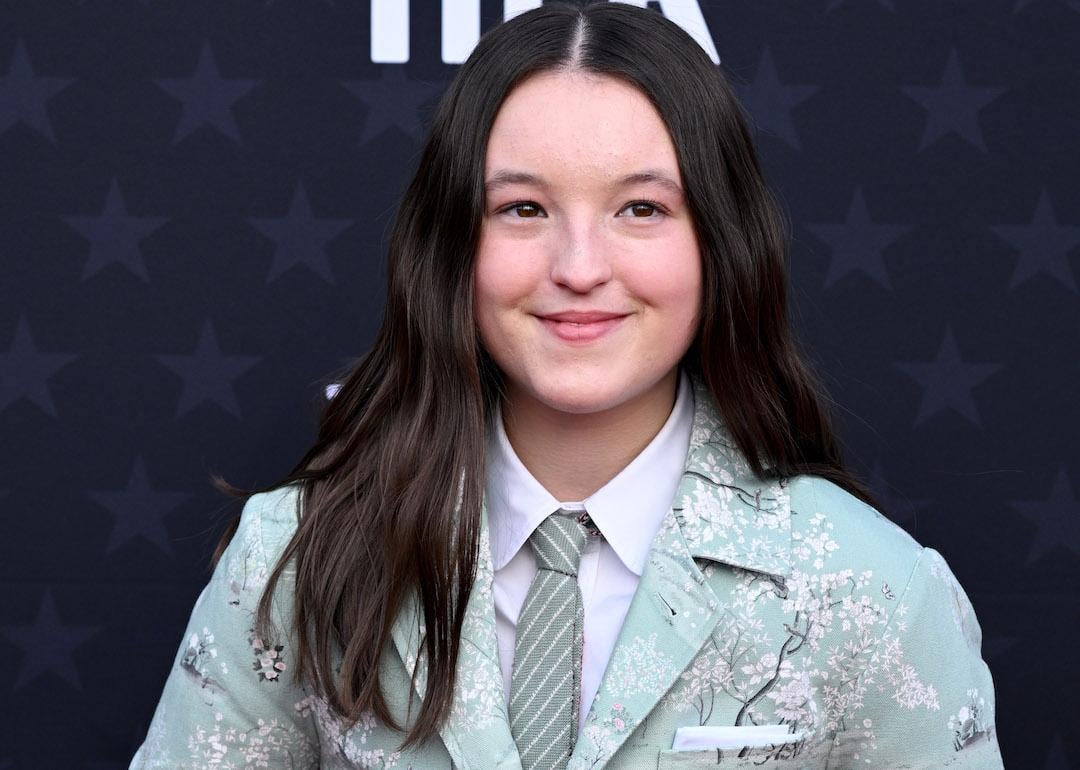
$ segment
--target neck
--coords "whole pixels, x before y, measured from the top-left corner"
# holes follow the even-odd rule
[[[597,491],[629,464],[657,435],[671,414],[675,400],[679,374],[676,366],[650,389],[610,409],[584,414],[569,413],[554,409],[514,388],[509,388],[502,409],[503,424],[510,444],[525,467],[556,499],[565,502],[583,500]]]

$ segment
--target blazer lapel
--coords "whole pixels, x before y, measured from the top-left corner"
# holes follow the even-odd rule
[[[727,609],[694,559],[703,558],[744,569],[785,576],[791,573],[791,518],[788,494],[780,483],[756,478],[729,436],[704,382],[692,377],[695,400],[694,419],[687,459],[675,499],[654,539],[649,558],[567,770],[594,769],[603,767],[681,676],[719,624]]]
[[[754,476],[732,440],[704,383],[692,376],[695,405],[692,431],[685,466],[673,503],[653,541],[649,558],[567,770],[596,770],[603,767],[671,687],[702,648],[725,614],[725,607],[694,559],[703,558],[744,569],[784,576],[790,575],[791,516],[787,493],[782,484]],[[492,588],[493,572],[486,505],[482,506],[477,578],[467,606],[459,656],[454,708],[440,733],[456,767],[468,770],[521,768],[520,759],[510,730],[499,665]],[[410,672],[417,657],[423,624],[414,591],[395,621],[392,632],[395,647]],[[422,698],[426,688],[426,655],[421,657],[413,687]]]
[[[493,566],[491,558],[487,509],[484,503],[481,510],[481,528],[476,578],[466,610],[456,672],[456,683],[452,713],[439,732],[456,768],[466,770],[521,770],[520,758],[510,728],[499,662],[492,588]],[[392,634],[395,645],[409,673],[417,657],[423,625],[418,598],[414,590],[394,623]],[[420,659],[414,684],[417,693],[423,698],[426,687],[426,652]]]

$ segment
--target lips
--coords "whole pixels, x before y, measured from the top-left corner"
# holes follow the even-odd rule
[[[563,311],[558,313],[543,315],[542,318],[555,321],[582,324],[592,323],[621,317],[627,314],[607,312],[608,311]]]
[[[579,343],[591,342],[602,337],[614,329],[621,325],[626,316],[607,313],[580,314],[572,314],[565,313],[552,316],[538,317],[541,323],[546,329],[564,342]],[[594,319],[586,322],[570,320],[560,320],[566,318],[584,318]]]

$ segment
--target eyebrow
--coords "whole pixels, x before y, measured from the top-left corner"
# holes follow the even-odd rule
[[[680,185],[664,172],[656,169],[647,169],[626,175],[612,182],[611,188],[618,188],[636,184],[657,184],[680,196],[684,194]],[[550,187],[549,183],[542,177],[528,172],[513,170],[503,169],[494,173],[492,177],[485,182],[485,190],[488,194],[502,187],[516,184],[531,185],[546,189]]]

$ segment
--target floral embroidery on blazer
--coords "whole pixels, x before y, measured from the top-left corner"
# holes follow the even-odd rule
[[[569,770],[705,767],[826,768],[1002,768],[994,723],[994,681],[980,654],[981,630],[970,602],[942,556],[833,483],[812,475],[767,482],[753,476],[726,430],[704,383],[693,377],[695,412],[689,450],[678,492],[653,542],[650,557],[569,764]],[[132,770],[159,768],[521,768],[509,725],[497,652],[487,511],[483,508],[478,574],[467,610],[452,714],[437,738],[403,753],[399,748],[403,735],[379,723],[370,712],[349,730],[304,684],[293,682],[291,639],[259,639],[254,632],[254,610],[271,568],[296,527],[296,489],[290,487],[254,496],[245,504],[238,531],[195,605],[143,745],[130,763]],[[405,724],[414,724],[418,703],[407,713],[409,688],[423,696],[426,664],[422,655],[414,683],[409,680],[424,628],[415,593],[394,623],[393,638],[379,664],[391,711]],[[737,748],[673,749],[677,728],[703,726],[747,727],[779,726],[798,740]],[[287,629],[293,573],[287,571],[274,596],[278,628]]]

